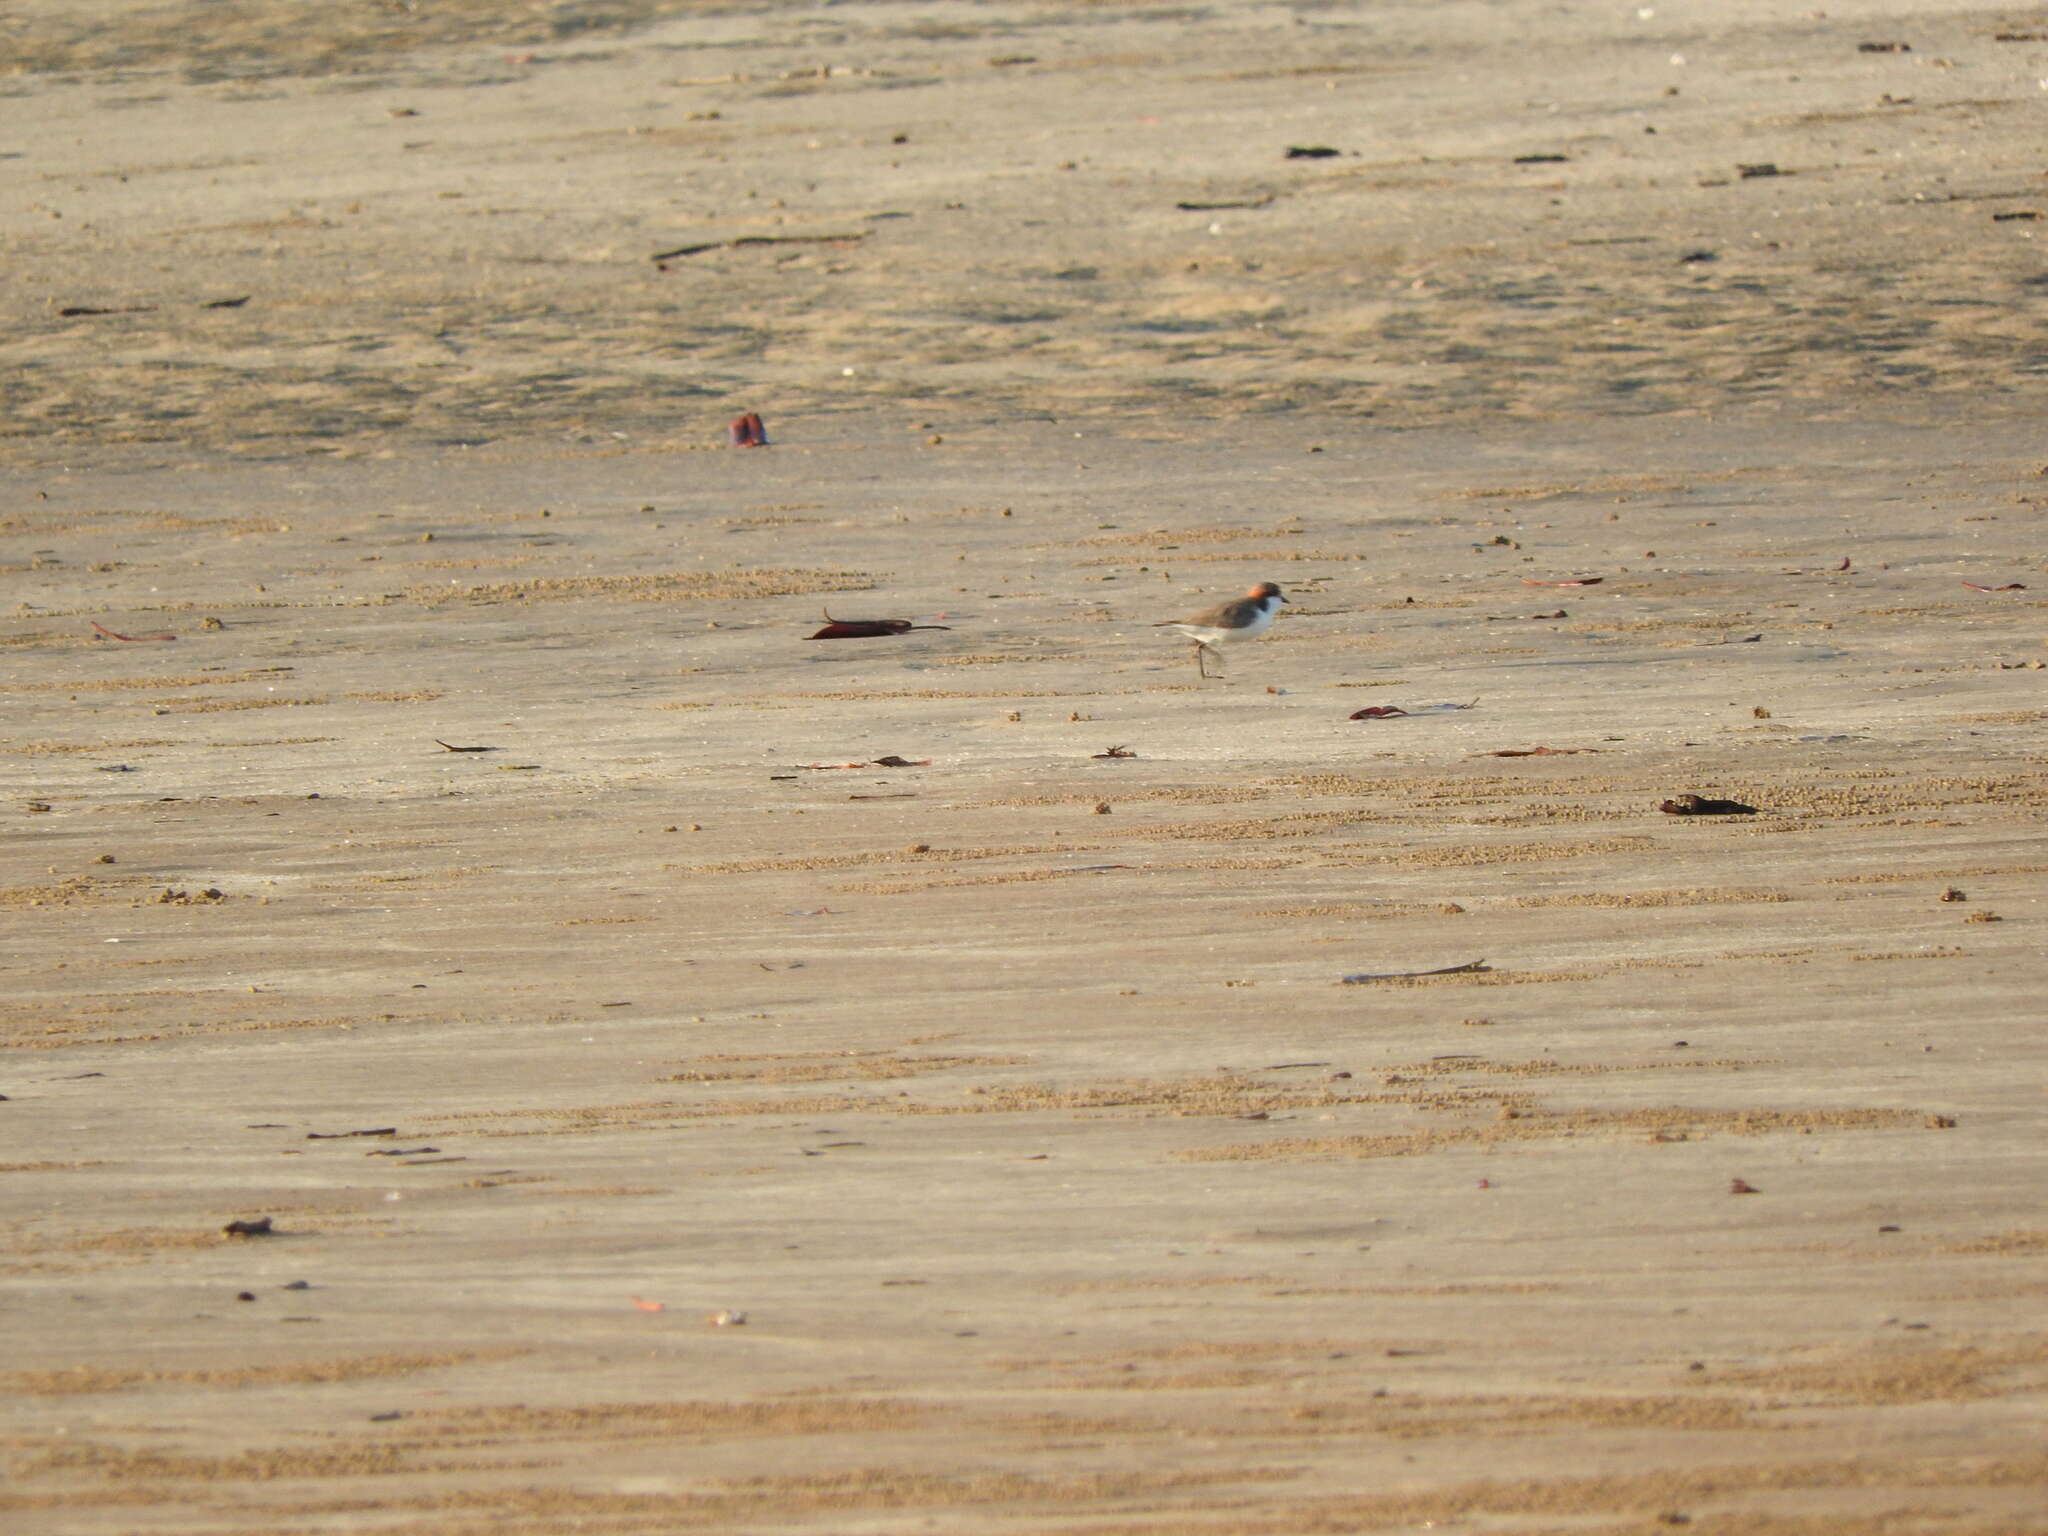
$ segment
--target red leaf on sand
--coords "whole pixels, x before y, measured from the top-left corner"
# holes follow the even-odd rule
[[[174,634],[164,633],[136,636],[122,634],[111,630],[95,621],[89,621],[96,632],[103,636],[117,641],[130,642],[170,642],[178,639]]]
[[[1353,713],[1347,718],[1355,720],[1382,719],[1409,715],[1408,711],[1396,706],[1369,706]]]
[[[929,759],[910,760],[891,753],[881,758],[859,762],[833,763],[805,763],[794,765],[802,770],[825,771],[864,768],[870,766],[898,767],[929,766],[933,760]]]
[[[915,629],[949,629],[950,626],[935,623],[919,624],[910,620],[897,618],[851,621],[833,620],[827,612],[825,625],[808,637],[814,640],[881,637],[900,635]]]
[[[748,447],[769,446],[763,422],[758,414],[750,412],[734,419],[729,426],[729,440],[734,447]]]
[[[903,633],[911,627],[908,620],[872,620],[868,621],[833,621],[826,624],[809,637],[814,640],[892,636]]]

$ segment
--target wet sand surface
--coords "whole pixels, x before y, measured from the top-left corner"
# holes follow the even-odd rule
[[[2043,505],[2039,123],[2048,27],[1975,5],[1723,8],[850,6],[393,7],[323,20],[252,0],[226,7],[29,4],[9,18],[10,337],[0,469],[3,1043],[6,1521],[28,1532],[1016,1532],[1159,1536],[1356,1531],[1990,1533],[2044,1530],[2041,1128]],[[1291,605],[1207,682],[1168,621],[1270,578]],[[874,640],[808,640],[826,614],[949,626]],[[742,410],[765,416],[771,448],[723,445]]]

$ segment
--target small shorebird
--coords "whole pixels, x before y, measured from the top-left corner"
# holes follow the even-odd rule
[[[1212,675],[1206,671],[1206,654],[1221,654],[1216,648],[1222,644],[1256,638],[1269,628],[1279,605],[1287,601],[1273,582],[1263,582],[1249,589],[1245,597],[1218,605],[1184,620],[1160,622],[1152,627],[1170,627],[1178,630],[1194,642],[1199,673],[1203,678],[1221,677],[1221,672]]]

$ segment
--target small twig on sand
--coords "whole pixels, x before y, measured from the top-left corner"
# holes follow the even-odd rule
[[[1394,979],[1408,979],[1432,976],[1486,972],[1489,968],[1483,959],[1457,965],[1427,970],[1398,973],[1357,973],[1341,977],[1341,984],[1354,984]]]
[[[858,242],[868,237],[869,230],[834,234],[773,236],[754,235],[697,243],[655,253],[649,259],[657,263],[680,257],[685,257],[723,248],[800,244],[838,244]]]

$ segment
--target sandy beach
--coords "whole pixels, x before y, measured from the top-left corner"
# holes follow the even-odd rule
[[[32,1536],[741,1532],[761,1536],[1263,1536],[1395,1532],[1905,1536],[2048,1531],[2042,1008],[2048,311],[2048,18],[1981,5],[1037,4],[158,4],[32,0],[0,18],[1,273],[0,603],[0,1044],[0,1521]],[[1168,622],[1272,580],[1290,604],[1209,681]],[[814,641],[827,617],[940,627]]]

